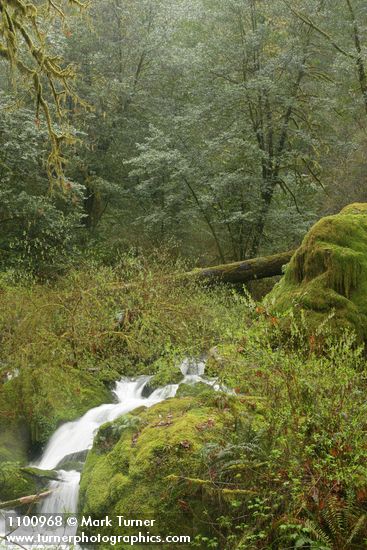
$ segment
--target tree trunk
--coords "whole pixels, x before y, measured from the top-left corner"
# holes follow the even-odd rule
[[[196,269],[184,275],[184,277],[197,277],[195,278],[216,282],[235,283],[245,283],[252,280],[260,279],[277,275],[281,275],[283,266],[289,262],[295,250],[269,256],[256,258],[244,261],[210,267],[202,269]]]
[[[358,78],[364,103],[365,110],[367,114],[367,79],[360,36],[360,31],[352,4],[350,0],[346,0],[347,4],[351,17],[353,25],[353,30],[355,47],[357,54],[356,61],[358,74]]]
[[[263,236],[266,222],[274,193],[275,187],[275,183],[273,182],[267,185],[265,190],[262,192],[261,196],[262,204],[258,219],[253,229],[253,237],[250,250],[250,257],[256,257],[258,253]]]

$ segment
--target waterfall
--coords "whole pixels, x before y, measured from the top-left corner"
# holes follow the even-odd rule
[[[178,385],[172,385],[157,389],[147,398],[142,397],[142,392],[145,384],[149,381],[150,377],[140,377],[134,380],[126,379],[117,382],[114,392],[117,399],[116,404],[105,404],[90,410],[78,420],[64,424],[54,433],[45,449],[41,458],[34,466],[41,469],[48,470],[57,469],[60,463],[67,457],[75,455],[92,447],[94,436],[97,430],[101,425],[129,412],[142,405],[148,407],[175,395]],[[52,494],[40,504],[40,511],[44,513],[67,512],[76,512],[78,500],[80,473],[76,471],[66,471],[58,469],[59,480],[51,483]]]
[[[116,383],[114,394],[117,402],[113,404],[105,404],[90,410],[78,420],[64,424],[54,433],[46,447],[41,458],[34,466],[47,470],[58,469],[59,481],[54,481],[49,485],[52,492],[40,505],[40,513],[68,512],[72,513],[77,511],[80,475],[78,471],[64,471],[62,467],[63,459],[75,455],[92,447],[95,433],[102,424],[113,420],[141,406],[149,407],[171,397],[175,396],[179,384],[173,384],[157,389],[148,397],[142,397],[144,387],[152,377],[146,376],[141,376],[135,379],[124,379]],[[186,359],[179,365],[184,377],[181,383],[193,384],[201,381],[213,386],[213,382],[201,378],[205,369],[205,362]]]
[[[76,513],[78,505],[79,487],[81,472],[73,469],[65,469],[67,462],[79,462],[84,459],[86,452],[92,447],[95,434],[101,425],[142,406],[148,407],[175,396],[180,384],[173,384],[157,389],[147,397],[143,397],[143,389],[152,377],[148,376],[142,376],[133,379],[125,378],[117,382],[113,392],[115,396],[115,403],[101,405],[90,410],[79,419],[75,421],[66,423],[59,427],[51,437],[40,459],[31,465],[44,470],[58,470],[58,480],[50,482],[51,494],[39,504],[38,509],[40,513]],[[179,365],[184,378],[180,383],[194,384],[198,382],[203,382],[217,389],[221,389],[215,382],[204,378],[205,362],[190,359],[186,359]],[[0,517],[0,534],[5,531]]]
[[[80,477],[80,473],[76,471],[69,471],[59,470],[59,481],[51,481],[49,488],[52,492],[51,496],[44,500],[39,509],[40,513],[47,514],[51,514],[56,512],[61,513],[65,511],[73,513],[77,511]]]

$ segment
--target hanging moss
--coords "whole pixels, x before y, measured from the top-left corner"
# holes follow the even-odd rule
[[[312,327],[317,325],[325,314],[335,310],[333,322],[337,327],[354,329],[362,340],[367,339],[367,204],[357,203],[345,207],[339,214],[322,218],[308,233],[289,263],[284,276],[264,300],[276,313],[282,313],[294,307],[306,310]]]
[[[66,123],[64,99],[67,95],[76,104],[86,105],[77,95],[73,89],[72,82],[75,78],[75,69],[72,64],[64,65],[59,58],[48,46],[49,40],[46,40],[45,30],[54,17],[63,23],[66,17],[66,5],[82,8],[86,5],[79,0],[71,0],[62,3],[54,0],[47,3],[47,9],[43,9],[35,2],[24,0],[3,0],[0,4],[0,40],[0,56],[27,82],[33,84],[36,107],[36,123],[39,123],[40,112],[43,115],[49,136],[50,150],[47,162],[47,169],[49,177],[51,183],[56,182],[61,185],[67,190],[69,184],[66,180],[64,173],[65,160],[62,153],[63,145],[68,144],[75,144],[75,138],[67,127]],[[56,121],[64,126],[61,133],[55,124]],[[52,104],[56,108],[57,118],[53,114],[51,108]]]

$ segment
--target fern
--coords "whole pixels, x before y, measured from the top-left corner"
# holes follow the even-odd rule
[[[306,520],[305,525],[305,526],[309,531],[310,534],[314,536],[316,540],[328,546],[330,549],[333,548],[332,540],[330,538],[318,525],[316,525],[314,521],[310,520]]]

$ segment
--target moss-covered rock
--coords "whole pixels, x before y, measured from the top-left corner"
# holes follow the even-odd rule
[[[182,383],[179,387],[176,394],[176,397],[205,397],[212,394],[214,391],[212,387],[202,382],[197,383],[193,384]]]
[[[316,327],[330,312],[335,311],[332,324],[338,328],[350,328],[355,330],[360,340],[366,340],[367,336],[367,204],[358,203],[347,206],[337,215],[324,217],[313,226],[292,258],[283,277],[266,298],[265,302],[275,312],[282,313],[294,307],[305,310],[311,327]]]
[[[0,464],[0,503],[17,500],[22,497],[30,496],[41,493],[47,489],[50,481],[59,479],[58,472],[51,470],[43,470],[33,467],[22,467],[20,463],[14,462],[4,462]]]
[[[26,464],[28,459],[27,454],[30,447],[35,451],[43,445],[61,423],[76,419],[93,407],[111,401],[110,391],[99,377],[84,370],[66,365],[60,365],[56,360],[54,365],[25,366],[19,370],[19,375],[0,384],[0,460],[19,460]]]
[[[144,387],[142,393],[143,397],[149,397],[156,389],[172,384],[178,384],[182,381],[184,377],[179,367],[170,360],[164,359],[166,358],[161,358],[153,363],[151,366],[152,372],[156,372],[153,376]]]
[[[102,426],[98,433],[93,448],[88,455],[81,482],[80,507],[83,514],[97,517],[123,515],[127,518],[156,519],[155,525],[149,528],[150,534],[177,534],[178,525],[180,533],[193,534],[210,532],[210,525],[218,516],[218,492],[210,477],[203,450],[210,444],[228,442],[234,429],[235,417],[229,408],[220,411],[213,403],[204,404],[192,397],[170,399],[151,408],[121,417],[118,421]]]
[[[0,502],[10,501],[25,496],[32,495],[37,493],[37,482],[34,476],[29,475],[23,471],[18,463],[14,462],[5,462],[0,465]]]
[[[42,482],[43,483],[47,480],[57,480],[59,479],[59,475],[57,471],[55,470],[43,470],[32,466],[28,466],[26,467],[22,467],[21,466],[20,471],[28,477],[30,476],[31,477]]]

